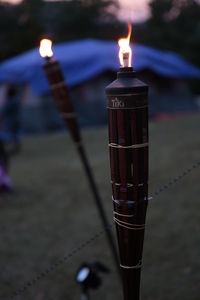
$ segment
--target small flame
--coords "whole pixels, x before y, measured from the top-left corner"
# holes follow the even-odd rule
[[[129,22],[128,27],[128,34],[127,38],[125,38],[119,39],[118,43],[120,47],[119,54],[120,63],[122,67],[131,67],[132,55],[132,50],[130,46],[130,41],[132,30],[132,26]]]
[[[41,40],[40,44],[40,48],[39,51],[41,56],[45,58],[49,58],[53,56],[52,45],[52,41],[48,39],[45,39]]]

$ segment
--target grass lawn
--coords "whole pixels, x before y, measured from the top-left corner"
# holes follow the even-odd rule
[[[11,175],[15,188],[15,194],[0,198],[0,236],[1,240],[0,253],[0,300],[6,300],[18,288],[22,286],[25,281],[30,279],[63,256],[86,239],[96,233],[101,227],[93,200],[78,157],[69,136],[65,134],[58,134],[24,139],[22,153],[13,159],[11,166]],[[196,169],[181,181],[150,203],[148,213],[143,266],[141,300],[200,300],[200,236],[199,232],[200,206],[199,196],[200,192],[200,169]],[[200,159],[199,151],[200,147],[200,114],[192,116],[182,117],[175,120],[166,121],[150,124],[150,193]],[[104,235],[76,255],[68,262],[17,299],[36,300],[74,300],[80,299],[80,291],[74,280],[75,273],[80,263],[91,258],[97,258],[106,264],[112,269],[112,273],[104,276],[104,283],[101,289],[91,293],[91,299],[100,300],[122,300],[121,289]],[[112,208],[109,166],[107,128],[86,130],[83,132],[84,140],[101,192],[109,219],[112,223]]]

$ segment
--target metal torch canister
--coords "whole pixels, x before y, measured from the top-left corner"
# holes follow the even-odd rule
[[[106,88],[109,125],[109,145],[110,159],[111,177],[114,211],[114,219],[116,226],[120,256],[120,264],[122,275],[123,284],[124,300],[139,300],[140,296],[140,282],[142,262],[143,245],[145,228],[146,213],[148,201],[148,86],[136,78],[136,74],[131,67],[122,67],[117,75],[117,79]]]
[[[64,120],[75,143],[79,143],[81,140],[80,132],[73,106],[71,101],[69,97],[69,92],[64,80],[61,68],[59,62],[51,58],[49,60],[47,57],[47,61],[43,66],[44,70],[51,88],[54,97],[59,110],[61,113]]]

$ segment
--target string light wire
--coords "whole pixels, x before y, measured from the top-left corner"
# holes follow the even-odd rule
[[[60,267],[67,262],[75,255],[80,252],[89,245],[91,244],[99,238],[104,235],[105,231],[101,230],[91,237],[83,242],[77,247],[75,248],[63,257],[61,258],[55,263],[50,266],[28,281],[20,288],[15,291],[7,300],[12,300],[21,295],[29,289],[34,286],[39,282],[50,274],[54,272]],[[164,185],[160,187],[153,193],[149,199],[153,200],[154,199],[163,192],[167,190],[172,187],[193,171],[200,167],[200,161],[195,163],[190,167],[186,169],[180,174],[174,178]],[[114,224],[110,225],[109,225],[107,229],[111,230]]]

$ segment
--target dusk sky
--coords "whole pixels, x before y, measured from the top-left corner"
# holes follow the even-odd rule
[[[121,7],[120,18],[127,21],[128,20],[130,20],[134,22],[140,21],[145,19],[149,16],[148,3],[151,1],[149,0],[119,0]]]
[[[135,21],[135,22],[146,19],[148,16],[148,2],[151,0],[119,0],[121,7],[120,18],[127,21],[128,20]],[[18,3],[22,0],[5,0],[6,2]],[[4,0],[0,0],[3,1],[5,1]]]

